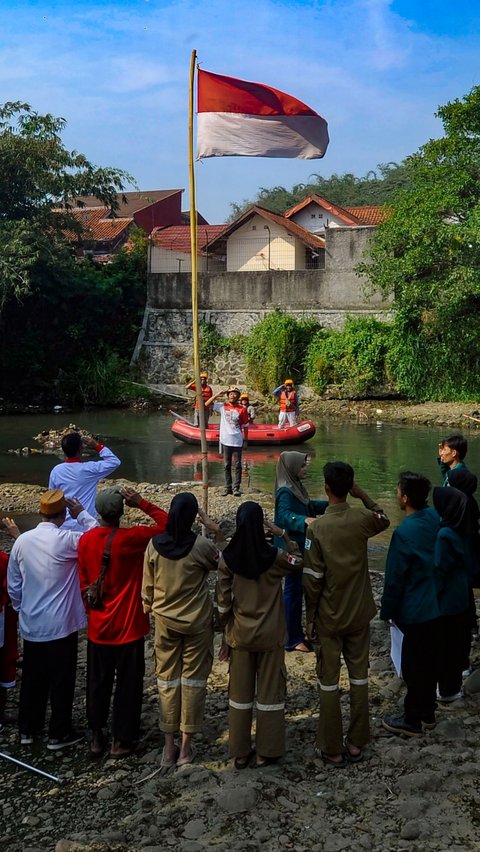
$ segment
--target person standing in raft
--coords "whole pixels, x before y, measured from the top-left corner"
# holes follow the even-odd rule
[[[247,501],[238,508],[236,520],[236,532],[222,554],[218,569],[216,596],[220,626],[224,627],[224,643],[220,652],[220,659],[230,659],[229,678],[229,753],[235,760],[235,769],[245,769],[256,755],[256,767],[262,767],[277,761],[285,753],[285,715],[286,673],[284,660],[285,623],[281,585],[283,577],[293,572],[301,572],[303,561],[297,545],[290,541],[287,534],[276,526],[264,521],[263,510],[258,503]],[[284,538],[288,553],[267,543],[264,531],[264,524],[271,532]],[[255,693],[256,697],[256,750],[252,749],[251,730]]]
[[[307,473],[308,456],[304,453],[292,451],[281,452],[277,465],[275,487],[275,522],[298,546],[303,555],[307,527],[317,516],[323,514],[328,504],[328,500],[311,500],[304,483]],[[311,648],[305,643],[305,636],[302,626],[302,607],[303,599],[302,576],[299,571],[286,575],[284,585],[284,600],[287,631],[285,650],[290,651],[310,652]],[[280,536],[274,539],[274,544],[281,549],[286,550],[285,539]]]
[[[298,396],[292,379],[285,379],[284,383],[273,390],[272,394],[279,398],[279,413],[278,428],[284,428],[287,426],[296,426],[299,413],[299,407]]]
[[[220,391],[209,399],[206,403],[207,408],[213,405],[214,410],[220,413],[221,418],[220,423],[219,437],[220,443],[223,447],[225,478],[225,489],[222,496],[232,495],[241,497],[242,449],[248,447],[248,431],[249,417],[246,408],[239,404],[240,391],[237,386],[230,386],[228,390]],[[235,457],[235,480],[232,487],[232,465],[233,457]],[[228,395],[228,402],[222,403],[215,401],[222,395]]]
[[[166,736],[161,761],[162,770],[193,763],[197,750],[192,741],[192,735],[201,731],[203,724],[207,681],[213,662],[213,606],[208,587],[208,573],[217,569],[220,549],[208,539],[194,533],[191,528],[197,515],[206,528],[214,532],[218,545],[223,544],[223,535],[220,526],[208,518],[200,508],[194,495],[184,492],[173,497],[168,515],[166,532],[156,536],[150,541],[145,554],[142,593],[144,612],[153,614],[155,622],[155,649],[156,673],[160,705],[160,728]],[[181,731],[181,743],[177,745],[175,735]]]
[[[249,393],[244,392],[240,396],[239,400],[241,405],[246,409],[249,417],[249,423],[253,423],[256,417],[256,410],[253,404],[250,403]]]
[[[200,372],[201,390],[201,394],[196,393],[194,407],[194,416],[193,425],[198,428],[200,426],[199,411],[199,398],[201,398],[204,407],[205,419],[205,427],[208,427],[210,413],[210,409],[204,405],[213,395],[212,387],[208,383],[208,372]],[[196,385],[194,380],[186,386],[186,390],[196,391]]]

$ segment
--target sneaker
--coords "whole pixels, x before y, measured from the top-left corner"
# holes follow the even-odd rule
[[[48,739],[47,746],[47,750],[57,750],[74,745],[83,740],[85,735],[83,733],[71,732],[71,733],[61,738],[52,738]]]
[[[437,702],[444,704],[449,704],[455,701],[460,700],[464,698],[464,693],[462,688],[460,691],[454,694],[447,696],[442,696],[437,690]]]
[[[236,488],[233,492],[233,496],[239,497],[241,496],[241,492],[240,489]]]
[[[221,496],[223,497],[228,496],[233,494],[233,493],[232,489],[227,488],[222,492]]]
[[[20,743],[22,746],[27,745],[31,745],[34,743],[34,739],[35,739],[33,735],[25,733],[20,733]]]
[[[435,718],[431,719],[432,720],[426,721],[422,720],[422,728],[427,731],[432,730],[436,727],[436,722]]]
[[[383,728],[392,733],[397,735],[401,735],[413,737],[422,735],[422,726],[415,726],[408,723],[404,716],[396,717],[387,716],[383,718],[382,723]]]

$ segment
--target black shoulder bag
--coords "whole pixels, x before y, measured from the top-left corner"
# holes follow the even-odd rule
[[[97,609],[101,608],[104,589],[104,580],[106,572],[110,562],[110,555],[112,539],[118,530],[118,526],[112,530],[109,536],[102,556],[100,573],[96,580],[85,588],[82,595],[85,605],[90,609]]]

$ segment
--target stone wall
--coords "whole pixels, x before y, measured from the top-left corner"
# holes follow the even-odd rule
[[[335,228],[326,232],[326,267],[322,270],[221,273],[200,273],[199,278],[199,319],[214,325],[222,336],[229,337],[246,333],[276,307],[294,315],[315,317],[324,327],[341,328],[347,314],[370,315],[381,319],[389,317],[389,302],[376,295],[367,295],[364,281],[353,269],[362,259],[372,233],[372,228],[358,228]],[[138,363],[145,381],[155,384],[181,384],[192,376],[191,311],[191,276],[185,273],[149,274],[147,302],[143,324],[132,361]],[[231,363],[226,364],[223,353],[215,370],[222,382],[236,381],[244,384],[244,366],[238,354],[231,356]]]

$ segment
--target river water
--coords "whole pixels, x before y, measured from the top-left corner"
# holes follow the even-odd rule
[[[62,428],[70,422],[101,436],[105,442],[123,461],[116,475],[135,482],[185,482],[201,479],[200,453],[195,448],[176,441],[170,431],[172,417],[159,413],[137,413],[121,410],[97,410],[67,414],[1,416],[0,421],[0,482],[35,483],[47,485],[50,469],[61,459],[61,455],[15,455],[7,453],[8,449],[37,446],[32,437],[45,428]],[[439,480],[436,452],[439,439],[446,433],[441,428],[331,420],[317,422],[317,433],[313,439],[295,449],[303,449],[312,456],[307,485],[312,497],[322,497],[322,466],[326,461],[337,459],[348,461],[354,467],[358,483],[383,505],[395,525],[402,519],[395,500],[395,489],[399,471],[405,469],[424,473],[437,485]],[[245,456],[248,465],[251,487],[269,491],[273,488],[276,463],[280,448],[247,449]],[[216,485],[224,483],[222,461],[214,449],[209,454],[210,483]],[[475,472],[480,448],[480,434],[469,435],[470,448],[467,460]]]

